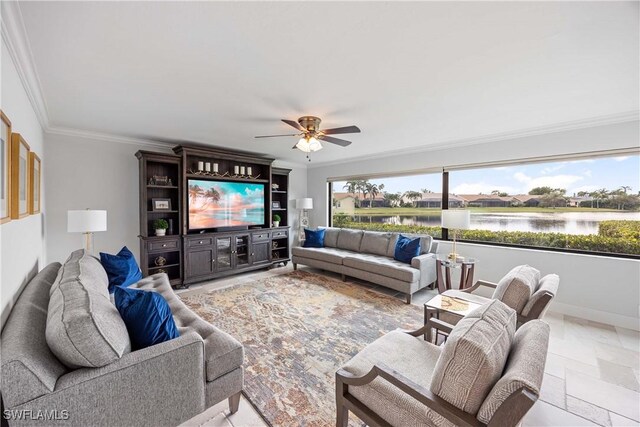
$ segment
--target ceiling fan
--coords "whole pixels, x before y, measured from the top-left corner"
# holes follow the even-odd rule
[[[321,141],[324,141],[346,147],[352,143],[346,140],[333,137],[328,135],[355,133],[361,133],[360,129],[356,126],[349,126],[337,128],[320,130],[319,126],[321,122],[320,118],[313,116],[304,116],[299,118],[297,122],[292,120],[282,119],[283,122],[297,129],[300,133],[293,134],[257,136],[254,138],[263,138],[293,136],[302,136],[297,143],[291,148],[298,149],[306,153],[318,151],[322,149]]]

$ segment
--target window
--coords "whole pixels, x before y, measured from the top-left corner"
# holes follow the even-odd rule
[[[640,156],[605,157],[463,170],[449,171],[449,199],[459,200],[471,213],[471,229],[458,232],[461,240],[495,242],[539,247],[624,254],[640,255],[640,166]]]
[[[332,226],[411,233],[427,233],[440,239],[443,235],[439,222],[443,199],[440,188],[449,188],[448,199],[449,208],[464,208],[471,212],[471,229],[458,231],[458,240],[578,252],[585,252],[635,257],[640,256],[640,155],[597,157],[468,169],[457,169],[446,172],[406,176],[332,182],[330,188]]]
[[[364,180],[339,181],[332,183],[331,205],[332,225],[337,227],[354,228],[381,231],[394,231],[427,234],[437,237],[441,236],[440,220],[442,179],[440,173],[433,173],[398,177],[380,178]]]

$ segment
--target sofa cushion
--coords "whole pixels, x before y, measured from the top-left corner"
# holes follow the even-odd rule
[[[45,335],[50,288],[54,282],[61,265],[57,263],[52,263],[39,272],[25,287],[12,308],[2,331],[1,342],[1,390],[5,408],[12,408],[26,402],[53,391],[59,377],[67,371],[66,367],[56,358],[47,344]]]
[[[315,248],[293,247],[292,250],[292,254],[299,257],[308,258],[340,265],[343,263],[343,259],[347,256],[353,255],[355,252],[332,248]]]
[[[309,248],[310,247],[316,248],[320,248],[324,247],[324,243],[325,229],[319,229],[315,230],[304,228],[305,238],[303,247]]]
[[[244,355],[244,349],[241,343],[230,335],[216,328],[213,324],[216,320],[209,310],[204,310],[198,314],[203,314],[204,320],[186,306],[175,294],[172,289],[166,274],[160,273],[145,278],[130,287],[132,288],[150,290],[154,290],[165,298],[173,314],[174,320],[181,336],[194,332],[201,336],[205,344],[206,381],[212,381],[242,366]]]
[[[494,386],[478,412],[478,419],[484,423],[488,423],[502,403],[514,392],[524,386],[530,391],[539,396],[544,373],[544,369],[546,361],[550,329],[549,325],[539,319],[528,322],[519,328],[515,334],[503,375]]]
[[[386,256],[390,238],[391,238],[391,233],[374,232],[370,231],[365,231],[363,235],[360,250],[360,252],[373,254],[377,255]]]
[[[132,350],[138,350],[180,337],[170,309],[165,299],[156,292],[133,289],[117,286],[114,293],[116,306],[127,327],[131,342]]]
[[[540,271],[527,265],[516,266],[504,276],[499,282],[493,294],[492,298],[500,300],[510,307],[514,309],[517,313],[521,313],[535,289],[537,288],[540,277]]]
[[[128,286],[142,279],[142,274],[133,254],[125,245],[116,255],[100,252],[100,259],[103,267],[107,274],[109,282],[109,292],[112,294],[117,286]]]
[[[393,331],[383,336],[367,346],[343,366],[344,370],[353,375],[361,376],[369,372],[374,365],[383,364],[423,387],[428,388],[430,383],[432,372],[442,349],[419,338],[413,337],[400,331]],[[438,414],[405,393],[382,378],[378,377],[370,383],[363,386],[349,386],[349,393],[368,407],[375,408],[376,413],[393,426],[454,426]]]
[[[450,334],[443,348],[442,353],[435,367],[430,387],[432,392],[462,410],[471,414],[476,414],[491,389],[500,378],[508,356],[516,327],[516,312],[498,300],[494,300],[476,309],[459,321]]]
[[[364,231],[363,230],[341,229],[338,236],[337,243],[337,248],[342,249],[359,252]]]
[[[420,276],[419,270],[401,262],[383,256],[367,254],[354,254],[352,253],[343,258],[343,265],[388,277],[393,278],[410,283],[418,281]]]
[[[329,247],[336,248],[337,246],[337,242],[339,233],[341,229],[332,227],[329,227],[325,228],[325,236],[324,245],[325,247]]]
[[[130,352],[130,342],[126,327],[119,313],[110,300],[108,291],[106,274],[98,260],[87,254],[85,250],[76,250],[61,268],[63,272],[57,276],[60,282],[54,283],[48,307],[46,330],[46,340],[52,352],[69,368],[89,367],[102,367],[119,359],[124,354]]]
[[[420,245],[421,241],[420,238],[410,238],[402,235],[402,234],[397,237],[396,245],[394,255],[394,259],[403,263],[410,264],[412,259],[420,254]]]

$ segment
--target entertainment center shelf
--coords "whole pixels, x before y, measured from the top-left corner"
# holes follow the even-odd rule
[[[290,259],[290,237],[288,211],[288,181],[290,170],[272,167],[273,159],[227,150],[197,146],[180,145],[174,148],[174,155],[139,150],[136,156],[139,160],[140,178],[140,263],[144,276],[163,272],[167,274],[173,286],[180,287],[205,280],[209,280],[259,268],[268,268],[277,264],[287,264]],[[156,236],[157,220],[165,220],[169,225],[165,236]]]

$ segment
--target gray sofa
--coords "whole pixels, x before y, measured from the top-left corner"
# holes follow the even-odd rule
[[[434,241],[431,236],[421,235],[421,252],[419,256],[413,258],[410,265],[394,260],[395,246],[399,233],[388,233],[328,227],[325,232],[324,247],[316,248],[294,247],[292,251],[292,261],[295,269],[300,264],[322,269],[342,274],[343,280],[348,276],[361,279],[402,292],[406,295],[406,302],[411,303],[412,294],[436,281],[436,255],[438,243]]]
[[[129,336],[113,337],[113,331],[120,331],[118,327],[111,328],[111,339],[118,339],[124,346],[110,346],[119,351],[107,356],[116,360],[99,367],[87,367],[98,359],[85,358],[83,367],[71,368],[55,355],[67,350],[86,354],[110,333],[102,322],[113,313],[106,286],[103,294],[92,287],[88,282],[106,277],[99,262],[85,254],[74,253],[79,264],[72,269],[55,262],[49,265],[27,284],[10,313],[2,333],[1,365],[3,402],[5,410],[14,411],[26,410],[26,419],[9,419],[10,425],[45,425],[104,426],[125,425],[148,426],[175,426],[202,412],[208,407],[228,398],[231,412],[237,411],[243,383],[243,365],[244,351],[241,343],[197,316],[175,296],[165,273],[150,276],[131,286],[158,292],[168,301],[180,334],[178,338],[136,351],[130,351]],[[55,348],[46,343],[55,335],[46,324],[56,322],[56,294],[60,289],[65,299],[62,323],[85,322],[84,328],[97,328],[99,336],[68,333],[73,349]],[[87,311],[79,317],[71,309],[78,310],[80,300],[89,302]],[[58,419],[44,422],[36,416],[45,413]],[[70,280],[68,272],[75,269],[80,273]],[[111,316],[109,325],[113,324],[115,318]]]

